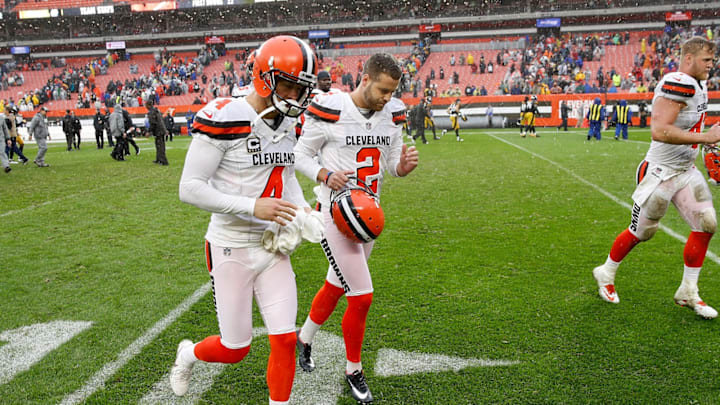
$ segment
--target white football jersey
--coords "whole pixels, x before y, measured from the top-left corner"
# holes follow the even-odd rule
[[[664,76],[658,84],[655,90],[653,102],[660,96],[674,101],[681,102],[686,105],[679,113],[675,121],[674,125],[684,130],[695,132],[703,132],[706,114],[708,97],[705,81],[699,81],[687,74],[680,72],[673,72]],[[699,150],[698,145],[676,145],[653,140],[646,156],[646,160],[651,163],[662,164],[678,170],[685,170],[693,166]]]
[[[250,84],[245,86],[239,87],[234,87],[231,96],[236,98],[241,97],[245,97],[250,94],[254,91],[254,87],[252,83]]]
[[[297,157],[297,170],[315,181],[318,173],[323,167],[331,171],[355,170],[355,175],[379,195],[385,171],[395,176],[403,145],[402,126],[406,119],[404,103],[398,99],[392,98],[381,111],[375,111],[368,119],[363,115],[352,100],[349,93],[338,93],[317,96],[305,112],[305,122],[295,150]],[[330,189],[323,183],[320,188],[319,203],[329,205]],[[314,160],[315,156],[319,156],[318,161]]]
[[[320,95],[333,94],[342,92],[342,90],[336,88],[332,88],[332,87],[326,92],[323,91],[316,87],[317,88],[314,88],[311,94],[311,97],[316,97],[314,96]]]
[[[197,113],[193,125],[194,138],[190,146],[180,185],[181,191],[191,191],[185,201],[213,213],[205,238],[213,244],[225,247],[247,247],[257,243],[270,222],[252,216],[256,198],[273,197],[289,201],[301,207],[308,207],[294,173],[296,135],[294,131],[296,120],[281,116],[273,122],[274,129],[264,120],[259,120],[253,125],[258,115],[245,98],[219,98],[210,102]]]

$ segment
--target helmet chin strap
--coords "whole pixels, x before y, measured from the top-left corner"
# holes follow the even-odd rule
[[[274,111],[278,111],[280,114],[285,115],[277,109],[274,105],[270,105],[270,106],[258,114],[258,115],[251,123],[251,128],[255,128],[258,123],[262,120],[264,116]],[[291,130],[295,128],[295,125],[289,125],[286,130],[279,134],[275,134],[272,139],[272,143],[276,143],[283,139]],[[299,118],[300,117],[295,117],[295,123]]]

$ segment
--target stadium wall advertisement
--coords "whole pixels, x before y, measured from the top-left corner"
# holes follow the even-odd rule
[[[560,102],[565,101],[571,108],[568,120],[568,126],[575,126],[580,116],[584,118],[590,105],[597,96],[606,107],[606,113],[611,113],[612,107],[621,100],[626,100],[633,113],[632,123],[634,127],[640,125],[639,107],[642,102],[647,106],[647,126],[651,121],[650,115],[653,93],[627,94],[576,94],[538,95],[538,103],[539,115],[536,119],[536,127],[556,127],[561,124],[560,111]],[[462,108],[468,119],[460,125],[466,128],[479,128],[487,126],[486,114],[488,106],[493,106],[493,127],[512,126],[519,117],[520,105],[527,95],[485,96],[460,97]],[[449,128],[449,120],[446,109],[457,97],[433,98],[432,108],[437,128]],[[706,127],[720,122],[720,91],[709,92]],[[186,111],[198,112],[204,105],[159,105],[158,109],[163,113],[173,107],[176,124],[184,124]],[[136,122],[141,123],[147,110],[143,107],[126,108]],[[96,111],[93,107],[86,109],[72,109],[79,118],[91,120]],[[65,109],[47,112],[48,120],[53,125],[60,121],[65,114]],[[408,107],[417,105],[421,98],[403,97],[403,101]],[[21,113],[28,122],[35,115],[36,111]]]

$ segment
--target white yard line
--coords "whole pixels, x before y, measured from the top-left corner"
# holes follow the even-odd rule
[[[561,135],[563,134],[568,135],[581,135],[586,137],[588,132],[587,130],[570,129],[566,133],[566,131],[539,130],[537,132],[540,134],[556,134]],[[615,143],[614,136],[614,131],[603,131],[602,135],[602,139],[611,141]],[[648,145],[651,143],[648,141],[642,141],[629,139],[627,140],[616,141],[619,142],[636,143],[640,144]],[[490,132],[497,134],[506,134],[508,133],[502,132]],[[484,134],[488,132],[483,131]]]
[[[497,140],[507,144],[546,162],[565,172],[580,182],[596,190],[629,211],[632,209],[631,205],[614,195],[597,185],[581,177],[569,169],[545,157],[493,134],[492,132],[482,132]],[[687,239],[684,236],[662,224],[660,224],[659,228],[672,237],[683,243],[687,243]],[[714,262],[720,265],[720,258],[714,253],[708,250],[706,255]],[[500,132],[495,132],[493,133],[497,134]]]
[[[211,289],[211,282],[207,282],[200,287],[189,297],[122,351],[114,361],[105,364],[102,369],[86,381],[85,385],[81,388],[73,393],[65,397],[61,403],[62,405],[77,404],[83,402],[91,395],[98,390],[104,387],[105,381],[123,367],[134,357],[138,354],[162,332],[182,315]]]

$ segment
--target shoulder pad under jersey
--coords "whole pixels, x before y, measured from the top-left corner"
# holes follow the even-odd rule
[[[697,80],[690,75],[680,72],[674,72],[666,75],[662,78],[656,90],[659,95],[675,100],[681,101],[684,99],[692,98],[696,92],[696,88]]]
[[[339,120],[341,111],[343,106],[344,93],[326,93],[315,96],[306,111],[307,115],[315,119],[331,123],[335,123]]]
[[[215,99],[207,104],[200,110],[197,113],[194,120],[192,132],[204,134],[211,138],[225,140],[233,140],[247,137],[251,132],[251,122],[255,114],[251,107],[244,98],[230,98],[224,97]]]

